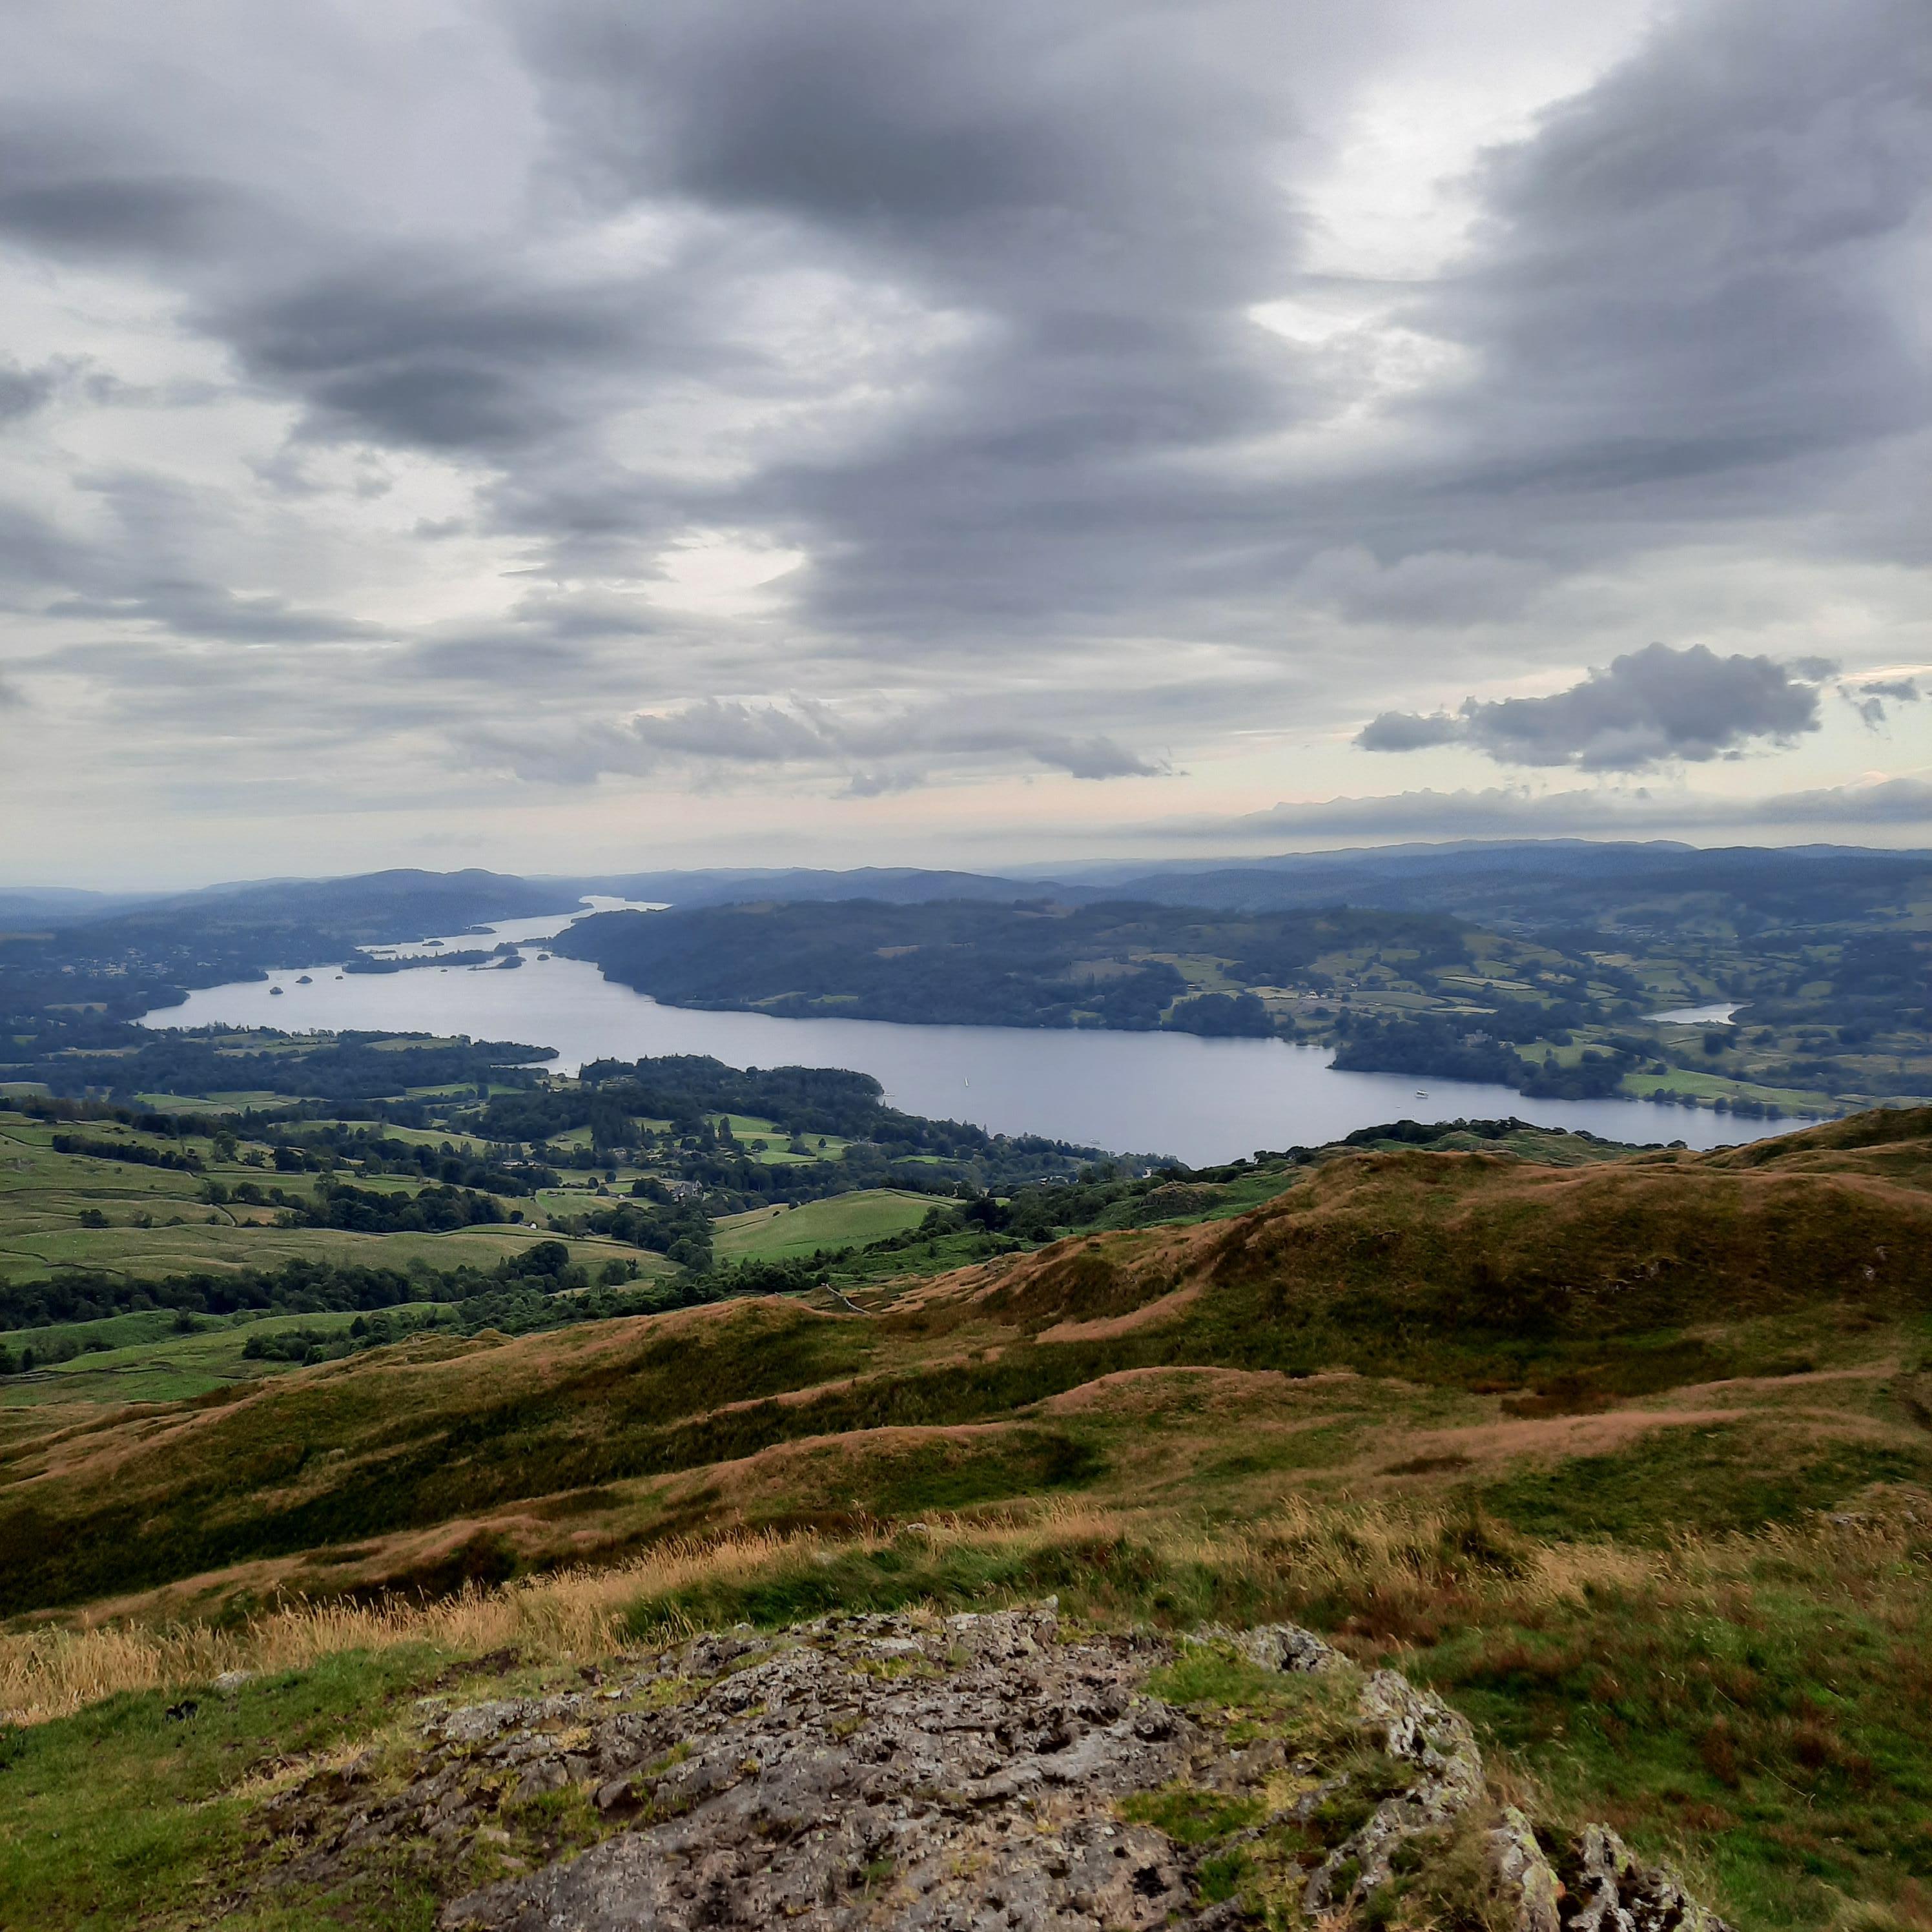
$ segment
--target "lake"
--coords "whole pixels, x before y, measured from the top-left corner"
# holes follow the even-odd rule
[[[1680,1140],[1702,1148],[1789,1131],[1796,1123],[1758,1121],[1632,1100],[1532,1101],[1501,1085],[1332,1070],[1328,1050],[1265,1040],[1207,1040],[1184,1034],[907,1024],[700,1011],[668,1006],[604,979],[590,962],[538,956],[532,944],[570,922],[559,917],[505,922],[482,936],[449,935],[445,946],[474,950],[508,938],[525,944],[521,969],[416,968],[389,974],[340,976],[336,964],[294,965],[268,981],[238,982],[194,992],[184,1004],[149,1012],[142,1024],[169,1028],[218,1024],[332,1030],[416,1030],[526,1042],[556,1048],[556,1071],[573,1073],[587,1060],[704,1053],[735,1066],[818,1065],[863,1071],[880,1080],[890,1103],[914,1114],[974,1122],[992,1132],[1039,1134],[1124,1152],[1170,1154],[1197,1166],[1233,1160],[1258,1150],[1321,1144],[1365,1126],[1406,1118],[1425,1120],[1515,1116],[1632,1142]],[[376,951],[422,953],[415,946]]]

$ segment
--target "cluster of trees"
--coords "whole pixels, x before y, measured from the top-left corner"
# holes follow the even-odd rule
[[[954,900],[902,905],[854,901],[712,907],[659,914],[609,914],[580,921],[555,943],[556,950],[594,960],[609,977],[678,1004],[911,1022],[1267,1034],[1274,1028],[1252,994],[1187,997],[1186,980],[1164,956],[1199,956],[1233,961],[1235,976],[1254,985],[1327,984],[1312,962],[1335,952],[1393,948],[1435,965],[1467,958],[1468,928],[1444,915],[1336,909],[1234,913],[1135,902],[1079,907]]]
[[[516,1196],[559,1185],[560,1177],[554,1168],[541,1162],[487,1158],[460,1150],[446,1138],[437,1145],[394,1138],[376,1127],[331,1121],[312,1126],[279,1127],[277,1138],[310,1158],[318,1170],[342,1162],[356,1162],[366,1177],[385,1174]]]
[[[1348,1016],[1333,1064],[1346,1070],[1396,1072],[1416,1077],[1444,1078],[1504,1084],[1531,1098],[1577,1100],[1612,1096],[1621,1092],[1624,1076],[1642,1064],[1646,1043],[1617,1041],[1584,1049],[1576,1060],[1565,1064],[1547,1052],[1541,1060],[1522,1054],[1509,1040],[1490,1034],[1488,1019],[1475,1027],[1466,1018],[1423,1014],[1408,1018],[1382,1018],[1365,1015]]]
[[[568,1246],[560,1240],[538,1241],[491,1269],[370,1267],[310,1258],[293,1259],[277,1268],[188,1271],[144,1282],[97,1270],[64,1269],[52,1280],[0,1285],[0,1329],[27,1329],[94,1320],[144,1310],[171,1310],[182,1316],[227,1316],[248,1312],[282,1314],[373,1312],[433,1302],[464,1304],[494,1292],[553,1294],[595,1286],[590,1270],[572,1262]],[[605,1268],[628,1278],[634,1267],[619,1259]]]
[[[579,1085],[498,1096],[477,1117],[476,1132],[492,1139],[545,1147],[551,1137],[590,1127],[594,1165],[602,1165],[608,1149],[648,1146],[682,1179],[703,1190],[721,1211],[765,1203],[802,1201],[880,1184],[950,1191],[961,1183],[1005,1191],[1048,1174],[1071,1174],[1101,1151],[1035,1136],[996,1136],[969,1124],[927,1119],[886,1106],[878,1081],[845,1070],[796,1067],[735,1069],[708,1056],[668,1056],[626,1062],[604,1059],[584,1067]],[[818,1156],[820,1142],[835,1139],[847,1144],[820,1157],[776,1164],[757,1161],[716,1120],[727,1114],[770,1120],[791,1146]],[[645,1126],[644,1122],[668,1122],[668,1131]]]
[[[299,1225],[371,1234],[416,1232],[442,1232],[522,1218],[506,1211],[501,1201],[472,1190],[437,1184],[428,1185],[412,1195],[362,1188],[326,1178],[318,1184],[313,1204],[290,1210]]]
[[[247,1310],[300,1313],[364,1310],[441,1298],[438,1276],[388,1268],[340,1264],[316,1259],[296,1259],[278,1268],[190,1271],[146,1281],[82,1268],[64,1269],[51,1280],[0,1285],[0,1328],[22,1329],[97,1319],[157,1307],[196,1314],[226,1316]]]
[[[1424,1014],[1407,1018],[1349,1014],[1338,1023],[1342,1036],[1332,1063],[1340,1070],[1448,1078],[1519,1087],[1530,1076],[1528,1064],[1509,1042],[1487,1034],[1486,1027],[1474,1026],[1468,1018]]]
[[[400,1095],[406,1088],[532,1079],[532,1066],[555,1057],[554,1050],[514,1042],[441,1041],[430,1036],[347,1032],[287,1048],[278,1038],[272,1050],[234,1052],[232,1030],[213,1028],[176,1032],[128,1027],[121,1031],[114,1057],[72,1062],[57,1057],[35,1060],[15,1070],[10,1077],[40,1081],[59,1092],[71,1093],[108,1083],[116,1092],[194,1094],[240,1090],[315,1097],[333,1102]]]
[[[490,951],[482,950],[463,950],[398,956],[377,956],[360,952],[342,961],[340,970],[347,975],[386,975],[412,970],[433,968],[466,968],[486,964],[494,957]]]
[[[653,1184],[646,1180],[635,1184],[645,1197],[625,1202],[610,1209],[595,1210],[585,1219],[588,1230],[662,1255],[682,1267],[700,1272],[711,1268],[713,1244],[712,1222],[703,1202],[692,1197],[673,1201],[657,1188],[657,1198],[649,1198]]]
[[[202,1170],[203,1162],[193,1149],[155,1148],[142,1144],[95,1138],[59,1132],[52,1136],[51,1145],[56,1152],[196,1174]]]
[[[1168,1022],[1169,1029],[1211,1037],[1268,1037],[1275,1031],[1274,1021],[1262,1000],[1252,992],[1244,992],[1234,994],[1216,993],[1199,995],[1178,1002]]]

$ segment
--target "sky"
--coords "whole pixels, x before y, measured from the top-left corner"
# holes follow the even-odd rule
[[[0,29],[0,883],[134,886],[409,866],[581,872],[697,865],[1029,862],[1536,835],[1932,846],[1932,52],[1922,0],[320,0],[272,8],[234,0],[11,0]]]

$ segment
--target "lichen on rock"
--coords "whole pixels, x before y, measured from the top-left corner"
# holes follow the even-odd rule
[[[1491,1802],[1474,1736],[1460,1714],[1392,1671],[1365,1674],[1312,1634],[1284,1624],[1191,1639],[1068,1628],[1042,1606],[978,1615],[830,1617],[782,1633],[709,1634],[598,1673],[591,1688],[420,1709],[418,1744],[395,1761],[370,1752],[274,1798],[266,1816],[280,1855],[272,1883],[327,1886],[371,1858],[413,1862],[445,1896],[439,1932],[604,1932],[794,1927],[800,1932],[1226,1932],[1242,1925],[1405,1921],[1403,1907],[1472,1884],[1521,1932],[1722,1932],[1667,1874],[1640,1866],[1614,1834],[1592,1826],[1551,1862],[1527,1817]]]

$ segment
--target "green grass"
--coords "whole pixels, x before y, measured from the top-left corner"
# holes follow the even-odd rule
[[[1806,1444],[1755,1420],[1700,1427],[1658,1429],[1626,1450],[1564,1460],[1550,1468],[1523,1470],[1481,1490],[1483,1508],[1526,1533],[1549,1540],[1583,1540],[1606,1536],[1639,1545],[1665,1544],[1687,1532],[1714,1536],[1798,1521],[1808,1514],[1843,1504],[1870,1485],[1932,1483],[1932,1436],[1918,1449],[1831,1439]]]
[[[541,1240],[558,1238],[538,1226],[491,1226],[438,1233],[361,1234],[323,1228],[281,1228],[265,1224],[235,1227],[224,1222],[141,1228],[128,1225],[41,1234],[22,1233],[0,1240],[0,1280],[22,1282],[48,1278],[64,1266],[76,1266],[148,1279],[200,1270],[273,1269],[296,1258],[403,1270],[418,1262],[440,1271],[466,1265],[486,1271]],[[649,1259],[623,1244],[593,1238],[568,1237],[572,1259],[596,1268],[614,1258]]]
[[[1629,1096],[1642,1099],[1659,1088],[1707,1101],[1721,1097],[1749,1099],[1800,1113],[1832,1113],[1837,1105],[1832,1097],[1820,1091],[1785,1088],[1762,1084],[1742,1076],[1670,1066],[1662,1072],[1643,1071],[1624,1076],[1622,1090]]]
[[[274,1268],[296,1258],[405,1269],[415,1262],[442,1270],[466,1264],[484,1270],[546,1236],[545,1230],[504,1224],[435,1234],[362,1234],[332,1229],[277,1228],[273,1208],[212,1207],[201,1200],[202,1175],[53,1150],[54,1124],[0,1114],[0,1283],[46,1280],[64,1268],[80,1268],[148,1279],[200,1270]],[[316,1177],[214,1159],[212,1141],[191,1137],[178,1143],[106,1124],[80,1124],[74,1130],[88,1138],[164,1150],[178,1147],[202,1158],[207,1177],[231,1188],[244,1182],[305,1198],[312,1194]],[[573,1259],[595,1267],[635,1252],[598,1239],[572,1239]],[[374,1177],[361,1184],[382,1192],[414,1192],[421,1184],[393,1177]],[[89,1211],[105,1216],[106,1227],[83,1227],[80,1216]],[[421,1135],[440,1144],[448,1134]],[[518,1204],[530,1214],[538,1204]]]
[[[796,1154],[790,1150],[792,1136],[773,1122],[761,1117],[732,1113],[710,1114],[705,1117],[715,1126],[722,1123],[752,1158],[765,1166],[803,1165],[842,1159],[850,1142],[838,1136],[806,1136],[806,1153]]]
[[[167,1694],[118,1695],[70,1718],[0,1735],[0,1925],[107,1932],[136,1924],[220,1922],[248,1932],[338,1932],[344,1922],[392,1932],[429,1932],[434,1904],[419,1882],[363,1882],[331,1897],[279,1899],[272,1892],[233,1912],[224,1904],[238,1876],[266,1869],[254,1804],[236,1790],[254,1771],[266,1771],[282,1759],[333,1750],[388,1721],[442,1660],[423,1651],[338,1654],[304,1670],[260,1677],[228,1696],[202,1692],[192,1712],[171,1720]]]
[[[861,1190],[806,1203],[793,1208],[760,1209],[714,1222],[714,1249],[720,1261],[805,1258],[817,1252],[862,1244],[916,1227],[936,1204],[932,1196],[888,1190]]]
[[[1486,1745],[1530,1771],[1574,1814],[1598,1816],[1710,1874],[1727,1916],[1749,1928],[1797,1928],[1838,1922],[1846,1895],[1923,1905],[1932,1883],[1932,1721],[1924,1690],[1932,1625],[1927,1609],[1925,1552],[1874,1568],[1864,1551],[1846,1552],[1835,1577],[1829,1548],[1769,1546],[1735,1564],[1737,1579],[1714,1589],[1685,1584],[1604,1592],[1534,1616],[1466,1614],[1424,1634],[1396,1660],[1451,1697],[1478,1724]]]
[[[290,1095],[262,1090],[218,1092],[185,1100],[182,1095],[164,1094],[137,1094],[133,1097],[140,1104],[163,1112],[191,1114],[241,1112],[251,1108],[283,1108],[292,1105]]]
[[[52,1329],[17,1331],[10,1339],[17,1349],[22,1343],[40,1347],[58,1333],[108,1340],[131,1328],[142,1330],[106,1351],[86,1352],[30,1377],[16,1376],[0,1384],[0,1404],[16,1408],[87,1401],[108,1405],[188,1400],[227,1385],[290,1370],[292,1364],[250,1358],[243,1353],[250,1336],[296,1330],[331,1335],[347,1330],[355,1314],[331,1312],[234,1318],[197,1316],[192,1334],[177,1331],[173,1316],[154,1311]],[[415,1319],[423,1319],[434,1304],[411,1304],[407,1312]]]

